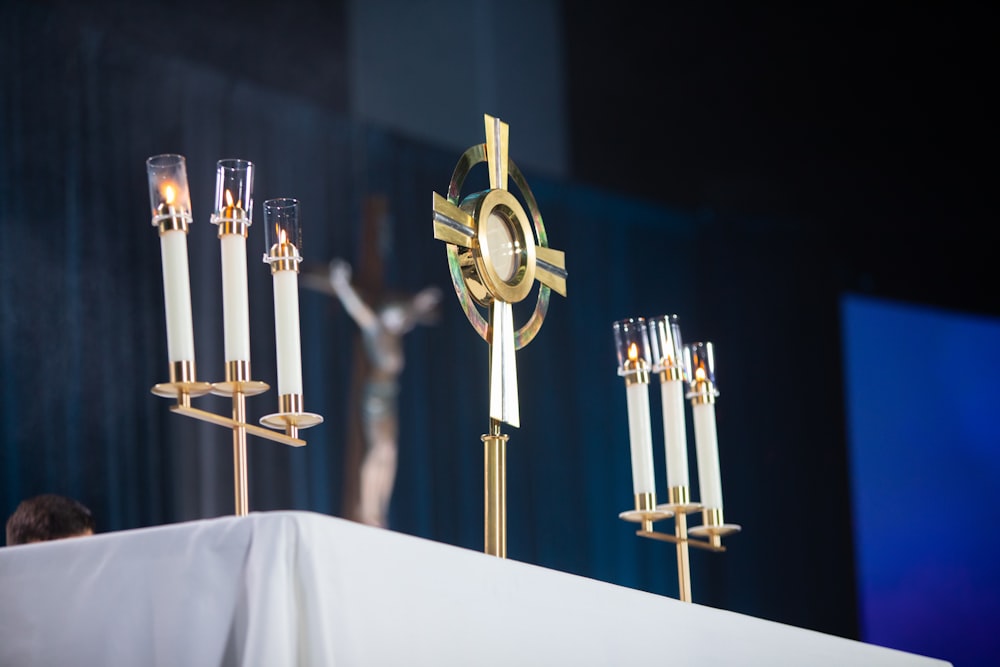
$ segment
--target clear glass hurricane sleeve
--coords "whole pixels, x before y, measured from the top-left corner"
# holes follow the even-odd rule
[[[650,365],[649,346],[645,320],[641,317],[614,322],[613,327],[618,363],[618,374],[625,379],[634,495],[638,496],[649,493],[655,493],[655,482],[653,467],[650,413],[649,408],[649,375]]]

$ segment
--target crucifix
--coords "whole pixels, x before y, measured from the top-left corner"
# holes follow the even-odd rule
[[[396,479],[399,438],[398,398],[400,377],[404,368],[404,336],[416,327],[435,323],[441,294],[437,286],[428,286],[414,293],[392,291],[387,288],[386,269],[392,251],[388,202],[383,196],[370,196],[364,201],[360,248],[355,279],[350,264],[339,258],[332,259],[327,270],[303,274],[302,284],[306,287],[336,297],[358,328],[350,393],[344,464],[343,517],[378,527],[389,527],[389,507]]]
[[[489,345],[490,407],[490,429],[482,438],[484,445],[484,552],[506,558],[506,444],[509,437],[501,433],[502,422],[519,428],[519,412],[515,352],[528,344],[538,332],[547,311],[551,289],[565,297],[567,276],[564,252],[550,248],[536,201],[520,171],[509,157],[509,126],[497,118],[484,114],[486,142],[466,149],[453,171],[447,197],[433,193],[434,237],[446,243],[450,272],[458,300],[472,326]],[[462,197],[460,191],[471,168],[486,161],[489,174],[489,189]],[[514,329],[513,305],[527,298],[537,278],[540,284],[533,314],[521,328]],[[512,179],[531,214],[507,187]],[[487,309],[488,319],[484,318],[478,307]]]

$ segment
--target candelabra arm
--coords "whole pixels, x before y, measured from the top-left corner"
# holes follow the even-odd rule
[[[233,419],[188,406],[176,405],[171,407],[171,411],[192,418],[226,427],[232,427],[236,424]],[[303,440],[289,437],[283,433],[270,430],[251,424],[242,424],[249,434],[293,447],[300,447],[308,444]]]
[[[639,530],[635,532],[637,536],[644,537],[670,543],[677,544],[682,541],[675,534],[671,534],[654,531]],[[715,545],[708,541],[693,539],[690,536],[683,541],[690,546],[708,551],[718,552],[722,552],[726,551],[726,547],[721,544]]]

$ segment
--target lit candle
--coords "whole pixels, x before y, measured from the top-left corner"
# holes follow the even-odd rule
[[[152,211],[152,224],[159,228],[167,337],[169,362],[195,362],[187,241],[187,229],[192,220],[184,157],[179,155],[159,155],[147,159],[147,173],[149,182]]]
[[[648,340],[645,321],[641,318],[617,321],[613,326],[618,350],[619,364],[618,374],[625,379],[634,495],[638,498],[646,494],[655,494],[649,402],[649,375]]]
[[[685,366],[688,374],[689,388],[687,395],[691,400],[693,417],[701,504],[707,509],[722,509],[723,505],[715,410],[715,400],[719,393],[715,387],[714,356],[712,343],[699,343],[684,345]]]
[[[216,211],[211,221],[218,225],[221,252],[224,328],[224,353],[227,362],[243,362],[248,365],[250,357],[249,308],[248,304],[246,242],[249,227],[252,223],[252,190],[253,164],[244,160],[219,160],[217,167],[216,200]],[[248,379],[249,369],[244,367],[247,376],[241,379]]]
[[[689,487],[689,471],[684,403],[684,378],[682,360],[683,352],[678,315],[650,318],[651,338],[655,368],[660,373],[661,387],[661,396],[668,488]]]
[[[294,240],[298,242],[298,200],[284,198],[269,200],[264,203],[265,220],[268,239],[269,252],[264,256],[264,261],[270,264],[273,278],[277,375],[277,385],[279,398],[290,396],[301,396],[303,392],[300,339],[298,292],[298,268],[301,258]]]

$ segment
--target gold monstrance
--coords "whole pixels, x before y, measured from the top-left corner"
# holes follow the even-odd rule
[[[453,172],[447,198],[433,193],[434,238],[446,242],[450,273],[460,304],[473,327],[490,346],[490,430],[482,439],[484,446],[484,552],[506,558],[506,530],[505,465],[507,436],[501,433],[501,421],[518,428],[519,418],[515,357],[515,351],[527,345],[538,333],[547,311],[551,289],[566,296],[565,253],[549,247],[542,219],[535,200],[523,176],[508,155],[509,126],[497,118],[484,115],[486,142],[470,147],[460,158]],[[482,162],[488,162],[490,189],[461,197],[461,189],[470,170]],[[514,330],[512,305],[527,298],[536,277],[540,283],[535,308],[529,320],[519,329]],[[507,188],[509,179],[513,179],[530,212],[530,219],[520,202]],[[487,308],[489,319],[484,318],[477,306]]]

